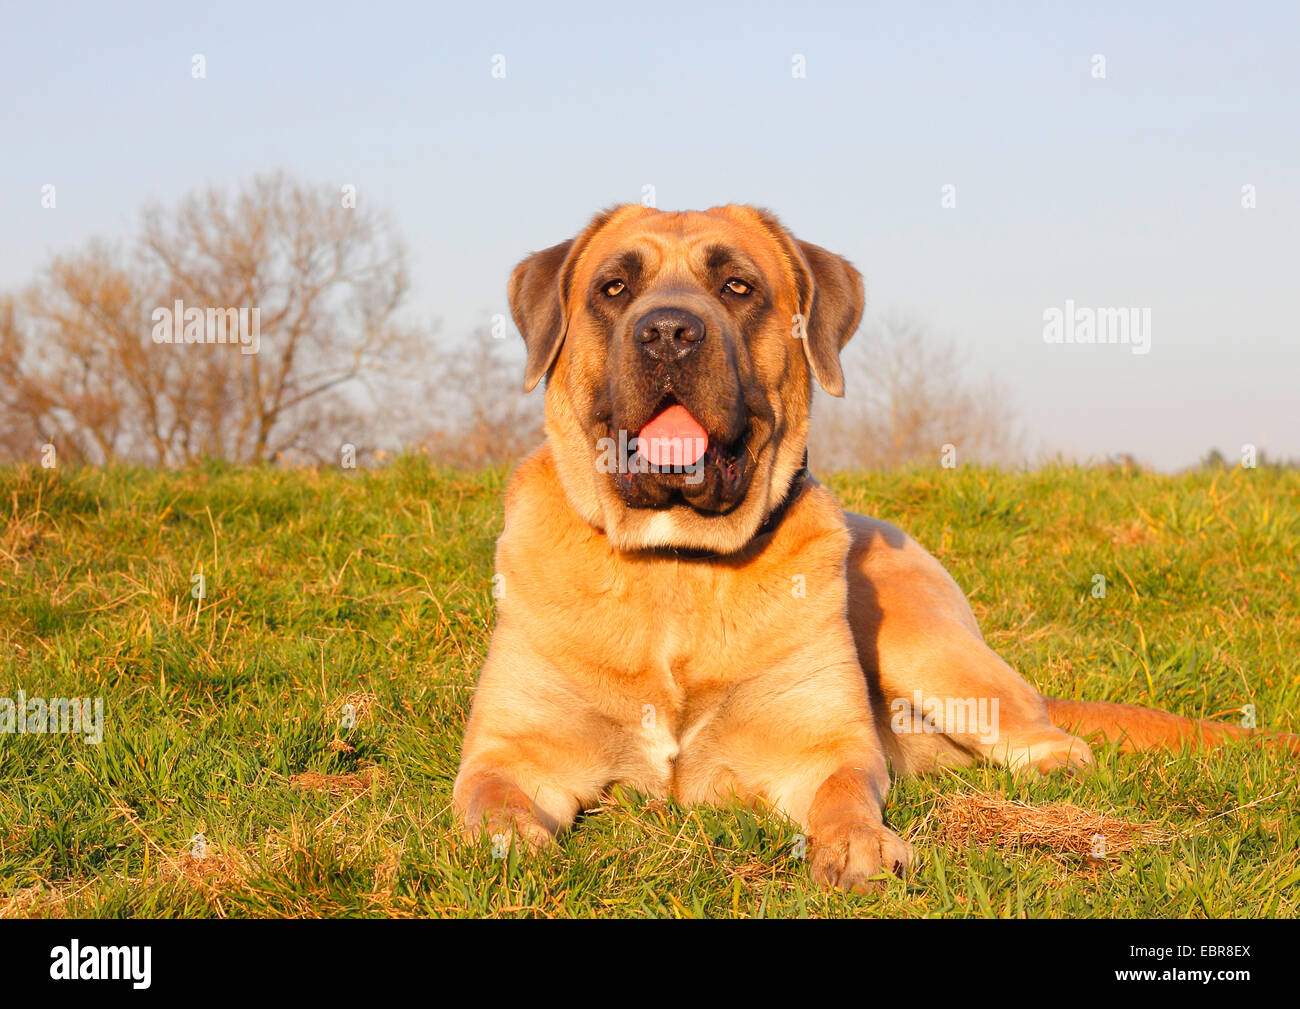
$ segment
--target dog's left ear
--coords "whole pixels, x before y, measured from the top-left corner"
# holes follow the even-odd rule
[[[859,326],[864,309],[865,297],[862,275],[844,258],[811,243],[795,239],[773,214],[753,206],[727,209],[756,217],[783,249],[794,274],[800,318],[794,321],[794,335],[800,338],[812,375],[825,391],[835,396],[844,395],[844,378],[839,358],[840,352]]]
[[[858,327],[864,310],[865,299],[862,275],[845,259],[811,243],[794,240],[808,277],[809,289],[800,292],[800,302],[804,307],[804,329],[802,342],[813,375],[826,392],[836,397],[844,395],[844,379],[839,357],[841,351]]]

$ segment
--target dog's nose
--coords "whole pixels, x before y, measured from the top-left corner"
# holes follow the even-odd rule
[[[703,339],[705,332],[704,322],[693,314],[684,310],[675,308],[661,308],[652,311],[640,319],[635,326],[635,337],[642,351],[655,361],[670,363],[680,359],[692,351]]]

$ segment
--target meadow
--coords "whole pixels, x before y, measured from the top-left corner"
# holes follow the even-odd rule
[[[184,469],[0,467],[0,696],[103,698],[103,741],[75,735],[0,732],[0,916],[507,916],[758,917],[762,916],[1297,917],[1300,913],[1300,825],[1295,757],[1247,743],[1208,753],[1122,755],[1101,748],[1099,770],[1086,776],[1037,778],[985,767],[901,780],[891,793],[887,821],[919,851],[913,874],[864,897],[824,891],[809,882],[797,829],[773,815],[733,808],[685,808],[618,791],[548,852],[527,856],[459,842],[448,809],[462,730],[493,622],[492,555],[507,472],[443,470],[414,455],[368,471],[210,465]],[[968,593],[991,645],[1044,692],[1071,698],[1126,701],[1239,723],[1248,704],[1259,726],[1300,732],[1300,470],[1268,467],[1155,474],[1134,468],[1053,466],[1029,471],[916,469],[826,476],[845,507],[894,521],[936,554]]]

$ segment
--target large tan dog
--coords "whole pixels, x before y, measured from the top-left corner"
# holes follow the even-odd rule
[[[846,513],[803,469],[813,379],[834,396],[844,392],[839,354],[864,312],[862,278],[846,260],[793,237],[769,214],[742,205],[675,214],[629,205],[598,215],[577,237],[531,256],[517,267],[508,286],[512,312],[527,344],[526,388],[546,377],[546,443],[519,467],[507,491],[505,526],[496,550],[500,616],[473,703],[453,798],[465,828],[542,844],[567,827],[614,782],[688,803],[740,800],[766,802],[798,823],[813,841],[812,874],[823,882],[859,891],[883,869],[904,872],[912,849],[882,823],[889,774],[980,761],[1040,771],[1089,766],[1093,753],[1077,732],[1115,739],[1132,748],[1219,740],[1245,731],[1124,705],[1045,699],[986,646],[965,597],[938,562],[899,530],[876,519]]]

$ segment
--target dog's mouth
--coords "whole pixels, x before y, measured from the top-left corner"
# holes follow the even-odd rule
[[[730,438],[709,433],[705,425],[674,397],[669,394],[657,405],[650,419],[630,438],[619,440],[620,456],[614,479],[621,497],[632,508],[663,508],[682,503],[700,511],[718,513],[730,511],[743,499],[750,477],[752,421],[744,422],[738,435]]]

